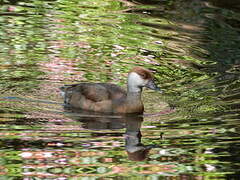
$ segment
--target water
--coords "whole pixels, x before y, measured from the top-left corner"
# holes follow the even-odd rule
[[[0,128],[0,179],[156,179],[239,179],[239,148],[240,144],[239,131],[240,108],[239,49],[239,5],[224,4],[220,1],[205,2],[191,1],[187,2],[177,1],[152,1],[148,3],[144,1],[85,1],[38,1],[1,1],[0,14]],[[145,89],[143,96],[146,113],[142,116],[130,116],[106,115],[68,110],[64,109],[58,87],[77,82],[110,82],[126,87],[127,72],[134,66],[143,66],[152,70],[158,84],[163,90],[163,94]]]

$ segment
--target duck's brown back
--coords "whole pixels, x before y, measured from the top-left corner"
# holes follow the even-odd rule
[[[121,101],[126,98],[126,92],[115,84],[105,83],[80,83],[82,84],[77,84],[62,86],[64,87],[60,88],[65,94],[65,104],[69,105],[75,108],[79,108],[87,110],[94,111],[111,112],[112,110],[112,103],[115,101]]]

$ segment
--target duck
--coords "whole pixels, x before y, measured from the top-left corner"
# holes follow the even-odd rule
[[[95,112],[101,113],[134,114],[142,114],[144,111],[144,106],[141,97],[142,91],[144,87],[154,90],[161,91],[154,81],[154,77],[151,71],[142,67],[133,67],[128,74],[127,83],[127,92],[116,84],[108,83],[97,83],[85,82],[77,84],[63,85],[65,86],[60,87],[61,93],[64,99],[64,107],[78,109]]]

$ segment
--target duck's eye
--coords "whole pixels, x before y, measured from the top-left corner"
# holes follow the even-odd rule
[[[147,78],[146,74],[141,74],[141,76],[144,80],[145,79]]]

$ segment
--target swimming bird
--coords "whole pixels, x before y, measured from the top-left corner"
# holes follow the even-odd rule
[[[60,88],[61,91],[64,98],[65,107],[74,108],[90,111],[98,112],[103,113],[113,113],[128,114],[133,113],[138,114],[142,114],[144,110],[144,106],[141,99],[141,95],[143,87],[155,90],[159,90],[159,89],[154,82],[152,73],[149,70],[142,67],[135,67],[128,73],[127,88],[127,92],[120,87],[114,84],[108,83],[85,83],[66,85]]]

